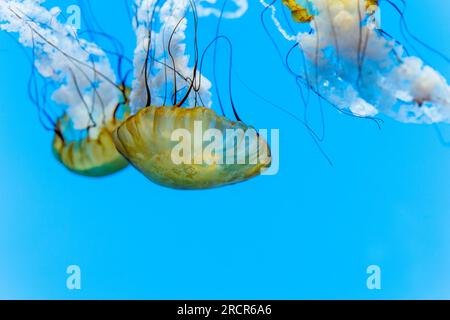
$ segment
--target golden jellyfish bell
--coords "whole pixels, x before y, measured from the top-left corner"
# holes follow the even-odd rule
[[[202,107],[189,108],[173,107],[160,107],[150,106],[141,110],[135,115],[129,118],[114,131],[113,138],[116,146],[120,153],[125,157],[150,180],[160,185],[177,189],[205,189],[223,186],[244,181],[256,176],[269,167],[271,162],[270,151],[266,141],[258,134],[250,138],[242,136],[242,132],[248,132],[249,127],[241,122],[233,122],[224,117],[218,116],[213,110]],[[179,129],[183,134],[183,142],[188,139],[187,145],[191,146],[194,140],[198,141],[196,135],[200,132],[206,132],[211,129],[221,133],[225,138],[227,131],[239,132],[236,143],[232,146],[234,154],[238,157],[243,154],[247,162],[241,163],[234,161],[230,164],[216,153],[206,154],[204,150],[205,144],[202,139],[199,153],[194,148],[189,161],[179,162],[174,160],[174,154],[179,155],[176,151],[180,141],[174,138],[174,133]],[[222,144],[222,156],[231,151],[227,144]]]
[[[368,14],[373,14],[378,10],[379,6],[379,0],[366,0],[366,9]]]
[[[314,14],[304,5],[299,4],[299,0],[282,0],[282,3],[291,11],[292,17],[295,22],[302,23],[306,23],[312,21],[314,18]],[[379,0],[361,0],[365,2],[366,10],[369,15],[374,14],[378,10]],[[340,1],[344,3],[348,3],[350,1],[356,1],[354,0],[328,0],[330,4],[330,2],[335,2]],[[304,0],[303,2],[311,6],[314,4],[314,0]]]
[[[66,168],[75,173],[83,176],[94,177],[102,177],[110,175],[119,171],[128,166],[128,162],[117,150],[114,144],[112,136],[113,130],[123,121],[114,119],[106,123],[100,130],[99,134],[95,139],[87,137],[83,139],[74,141],[66,141],[63,134],[67,123],[67,117],[63,117],[58,121],[57,128],[52,145],[54,154],[58,161],[63,164]]]
[[[292,17],[295,22],[302,23],[310,22],[313,18],[313,16],[308,10],[308,9],[301,5],[297,3],[297,0],[282,0],[282,3],[291,11]]]

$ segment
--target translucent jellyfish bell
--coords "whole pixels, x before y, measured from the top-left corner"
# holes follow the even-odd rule
[[[52,145],[53,153],[57,160],[63,164],[66,168],[75,173],[80,175],[92,177],[102,177],[110,175],[119,171],[128,166],[128,162],[117,150],[114,144],[112,133],[118,125],[122,123],[122,120],[115,119],[111,120],[104,124],[95,138],[91,138],[88,134],[84,137],[80,138],[70,139],[75,133],[68,117],[64,116],[57,122],[57,128]]]
[[[233,122],[224,117],[218,116],[213,110],[202,107],[189,108],[171,107],[155,107],[151,106],[140,110],[135,116],[131,117],[114,131],[114,141],[118,150],[138,169],[148,178],[155,183],[172,188],[183,189],[203,189],[223,186],[240,182],[253,178],[269,167],[271,162],[270,151],[266,141],[259,134],[247,135],[250,128],[241,122]],[[197,136],[211,129],[217,129],[223,138],[223,143],[219,148],[219,152],[206,152],[208,143],[203,142],[203,136]],[[175,160],[178,141],[174,139],[174,133],[177,129],[187,134],[182,139],[190,139],[186,142],[188,150],[193,151],[183,164]],[[236,141],[227,144],[227,130],[231,133],[237,132]],[[226,155],[233,154],[231,161],[227,162]],[[238,158],[245,159],[240,164]],[[195,143],[200,145],[196,151]]]

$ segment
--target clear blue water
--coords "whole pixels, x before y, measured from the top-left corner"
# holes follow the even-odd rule
[[[153,184],[131,168],[113,176],[97,180],[80,177],[68,172],[53,159],[50,146],[53,137],[40,126],[35,109],[26,96],[26,86],[30,67],[18,46],[6,35],[0,34],[0,234],[0,298],[44,298],[81,299],[94,298],[173,299],[221,298],[254,299],[354,298],[359,299],[422,298],[450,298],[450,169],[450,149],[441,142],[434,127],[401,124],[386,118],[381,130],[370,121],[349,118],[330,108],[325,108],[326,140],[323,146],[335,165],[330,166],[321,154],[304,128],[294,119],[256,96],[235,78],[233,88],[241,118],[258,128],[280,128],[280,171],[278,175],[261,177],[239,185],[208,191],[188,192],[169,190]],[[251,0],[249,12],[242,19],[223,22],[223,30],[234,43],[234,73],[260,95],[293,113],[302,113],[295,85],[282,66],[260,23],[261,4]],[[450,54],[449,10],[446,0],[410,0],[407,18],[414,33],[442,51]],[[134,38],[122,2],[101,0],[94,3],[93,8],[101,25],[124,43],[130,56],[134,47]],[[82,269],[82,290],[72,292],[66,288],[66,267],[75,264]],[[366,288],[366,267],[376,264],[382,268],[382,290],[371,291]],[[398,16],[386,7],[383,11],[383,28],[398,35]],[[428,61],[449,78],[450,66],[424,50]],[[216,19],[210,18],[201,22],[206,29],[214,30]],[[48,1],[65,8],[74,1]],[[441,132],[450,140],[450,131],[444,125]]]

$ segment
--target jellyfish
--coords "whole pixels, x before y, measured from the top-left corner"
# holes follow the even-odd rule
[[[271,161],[270,152],[267,141],[261,134],[249,134],[252,128],[242,122],[233,106],[235,121],[213,111],[212,84],[203,73],[203,56],[199,52],[197,37],[199,26],[199,12],[194,1],[184,0],[136,0],[137,13],[134,26],[137,38],[134,61],[134,78],[130,98],[131,116],[114,131],[113,138],[118,151],[149,179],[162,186],[178,189],[205,189],[219,187],[244,181],[254,177],[270,166]],[[188,22],[192,22],[193,35],[193,60],[187,47],[188,34]],[[179,142],[173,135],[183,136],[183,141],[188,147],[180,151]],[[207,134],[216,138],[203,140]],[[247,161],[229,161],[240,158]],[[234,136],[228,136],[226,132],[233,132]],[[181,155],[182,161],[175,159]],[[209,14],[201,10],[202,15]],[[240,4],[244,1],[234,1]]]
[[[285,5],[291,12],[292,18],[295,22],[302,23],[310,22],[313,18],[313,15],[309,12],[308,8],[299,4],[298,4],[296,0],[282,0],[283,5]]]
[[[18,34],[18,42],[25,48],[31,49],[32,75],[29,82],[30,96],[38,108],[40,119],[46,129],[51,130],[54,134],[52,148],[56,159],[72,172],[85,176],[100,177],[112,174],[126,167],[128,163],[115,148],[112,133],[116,126],[123,122],[129,114],[128,99],[129,91],[123,82],[117,78],[107,54],[95,44],[81,38],[74,28],[61,22],[60,9],[56,7],[50,10],[42,6],[43,0],[12,0],[0,3],[0,29],[12,34]],[[51,104],[47,96],[47,92],[51,92]]]
[[[354,116],[373,119],[382,113],[404,123],[425,124],[450,123],[450,88],[444,76],[430,66],[419,56],[411,55],[406,45],[391,36],[387,31],[382,29],[376,16],[379,12],[379,0],[282,0],[281,5],[277,0],[269,2],[260,0],[265,8],[264,12],[272,11],[271,18],[275,26],[285,40],[292,43],[291,49],[283,62],[296,81],[317,95],[320,99],[339,109]],[[397,5],[395,0],[389,0],[385,2],[401,15],[403,32],[408,34],[409,31],[403,16],[402,2]],[[448,58],[409,33],[409,40],[414,41],[442,57],[448,62]],[[285,24],[277,13],[287,7],[293,18]],[[295,52],[300,54],[296,61],[301,61],[301,66],[297,68],[292,67]],[[299,26],[300,31],[294,31],[293,22]]]
[[[298,3],[298,0],[282,0],[283,5],[287,7],[291,12],[292,18],[295,22],[302,23],[310,22],[314,17],[314,12],[312,9],[312,3],[308,2],[312,0],[299,1],[303,4]],[[372,13],[377,10],[378,6],[378,0],[365,0],[365,8],[367,13]]]

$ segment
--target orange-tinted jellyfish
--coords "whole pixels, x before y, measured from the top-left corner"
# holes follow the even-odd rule
[[[298,0],[282,0],[282,2],[291,12],[292,17],[295,22],[303,23],[311,21],[313,19],[313,15],[311,14],[306,6],[301,5],[296,1]]]
[[[300,23],[304,23],[312,21],[314,17],[314,13],[312,9],[311,10],[313,0],[282,0],[282,3],[291,11],[292,19],[296,22]],[[378,9],[379,0],[364,0],[367,13],[372,14]],[[342,2],[347,2],[352,0],[344,0]]]

